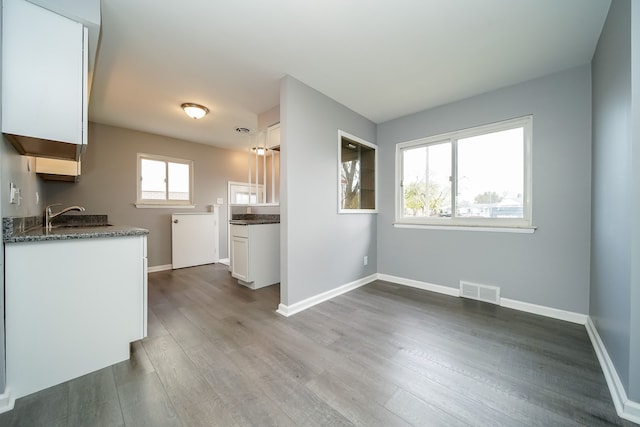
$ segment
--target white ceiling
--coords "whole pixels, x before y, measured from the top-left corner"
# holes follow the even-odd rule
[[[257,129],[257,115],[279,104],[279,79],[288,74],[375,122],[380,122],[590,62],[608,10],[611,0],[231,0],[193,0],[174,2],[163,0],[102,0],[102,33],[90,102],[89,120],[227,148],[242,149],[247,141],[233,130],[239,126]],[[204,119],[192,121],[179,109],[182,101],[205,104],[212,111]]]

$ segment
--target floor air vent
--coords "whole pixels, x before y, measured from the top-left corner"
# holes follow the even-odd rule
[[[464,281],[460,281],[460,296],[463,297],[478,300],[495,304],[499,304],[500,300],[500,288],[498,287],[478,284]]]

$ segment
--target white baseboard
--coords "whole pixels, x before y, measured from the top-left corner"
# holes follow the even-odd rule
[[[379,273],[376,277],[380,280],[407,286],[415,288],[434,292],[451,296],[458,297],[460,296],[459,289],[415,280],[384,274]]]
[[[336,288],[311,297],[291,305],[279,304],[278,308],[276,312],[286,317],[293,315],[325,301],[329,300],[337,296],[345,293],[374,281],[377,279],[377,275],[374,274],[343,285]]]
[[[225,259],[220,259],[219,258],[218,263],[229,266],[230,264],[230,259],[228,258],[223,258]]]
[[[11,395],[10,391],[5,390],[4,394],[0,394],[0,414],[3,413],[7,412],[13,409],[15,403],[15,399],[11,397]]]
[[[500,298],[500,305],[509,308],[540,315],[547,317],[584,325],[587,320],[587,315],[533,304],[505,298]],[[460,298],[460,291],[459,289],[400,277],[378,273],[378,279],[389,282],[438,293]]]
[[[500,305],[504,307],[556,319],[578,324],[583,325],[587,323],[588,316],[584,314],[543,306],[505,298],[500,298]]]
[[[172,268],[172,264],[165,264],[167,265],[163,265],[153,266],[148,268],[148,272],[150,273],[164,271],[173,269]]]
[[[626,392],[618,375],[614,365],[609,356],[607,351],[591,318],[589,316],[586,323],[586,329],[591,341],[604,374],[617,414],[622,418],[640,424],[640,403],[628,399]]]

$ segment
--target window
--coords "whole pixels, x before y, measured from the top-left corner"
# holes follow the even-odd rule
[[[228,196],[229,204],[241,204],[239,205],[257,204],[259,200],[264,200],[264,185],[260,184],[228,181]]]
[[[375,212],[377,205],[377,196],[376,192],[377,178],[376,174],[377,164],[377,146],[361,139],[338,130],[339,172],[339,186],[338,190],[339,196],[339,213]]]
[[[532,116],[520,118],[408,142],[401,143],[396,146],[397,178],[396,225],[418,225],[531,228],[531,146]]]
[[[138,154],[138,175],[137,206],[193,206],[193,161],[185,160],[146,154]]]

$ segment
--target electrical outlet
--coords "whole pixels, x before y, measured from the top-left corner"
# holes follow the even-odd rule
[[[363,261],[363,265],[366,266],[368,265],[368,256],[364,256]]]

